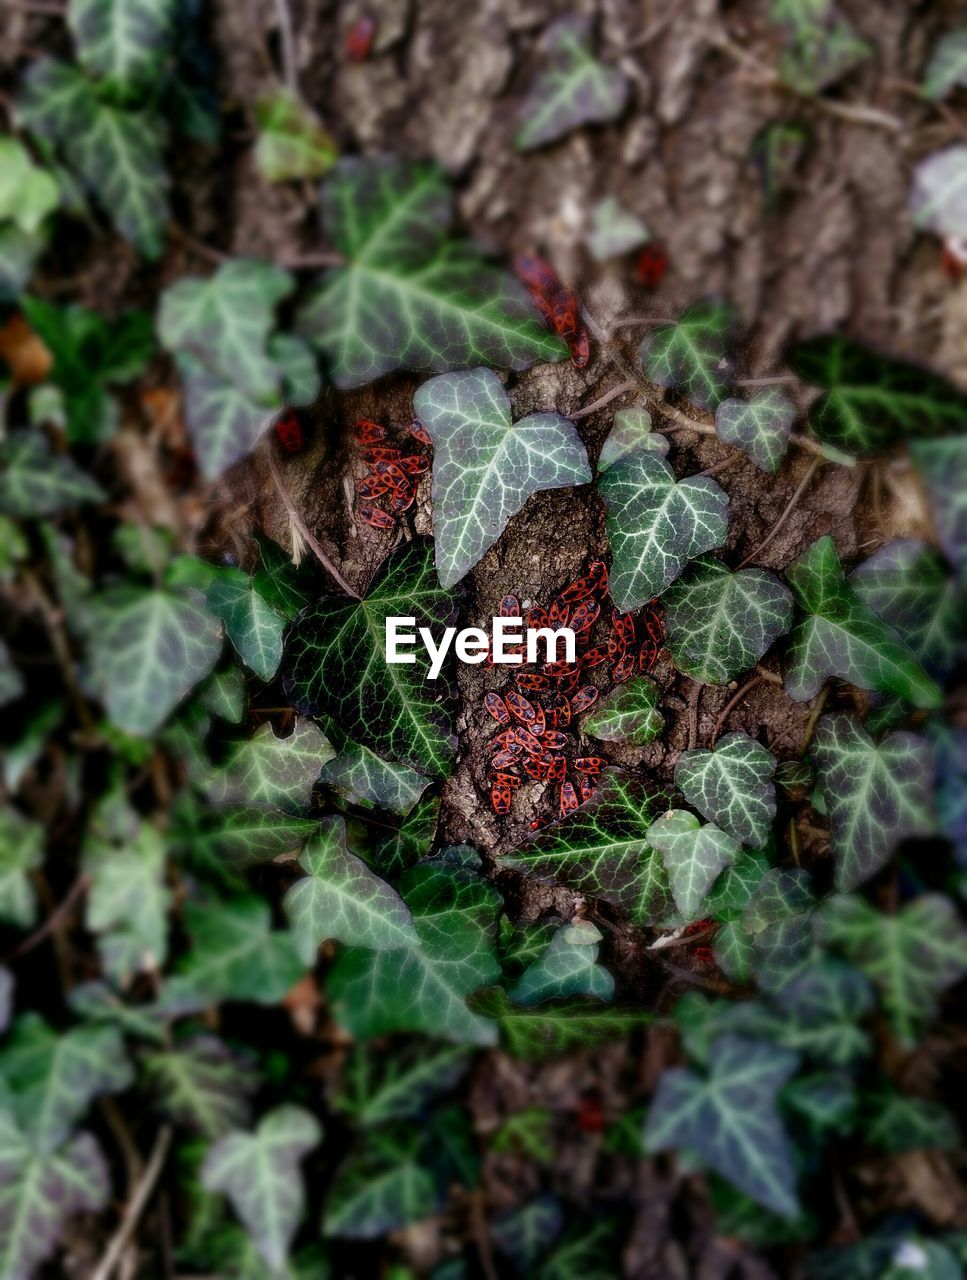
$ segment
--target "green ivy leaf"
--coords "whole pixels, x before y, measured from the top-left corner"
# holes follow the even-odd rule
[[[706,901],[706,909],[713,920],[725,922],[741,917],[743,911],[769,867],[768,859],[764,851],[743,849],[718,879],[710,891]]]
[[[590,20],[582,17],[568,16],[551,24],[540,39],[539,52],[543,65],[519,110],[520,127],[516,137],[516,146],[521,152],[538,148],[561,137],[583,124],[606,122],[616,119],[622,113],[628,98],[629,87],[625,77],[618,69],[601,64],[591,52]]]
[[[883,1006],[897,1039],[906,1049],[914,1046],[935,1013],[940,994],[967,972],[967,938],[951,900],[936,894],[926,894],[914,899],[893,915],[883,915],[862,898],[852,895],[838,895],[829,900],[815,917],[819,941],[838,950],[869,977],[879,992]]]
[[[702,1162],[760,1204],[786,1218],[801,1211],[796,1193],[792,1149],[776,1104],[779,1092],[797,1068],[797,1055],[785,1050],[732,1035],[717,1038],[710,1051],[708,1075],[704,1078],[689,1070],[678,1068],[664,1071],[650,1107],[645,1132],[645,1145],[651,1153],[678,1147],[697,1155]]]
[[[316,820],[300,817],[266,806],[235,806],[220,808],[186,799],[179,803],[173,811],[171,835],[175,854],[180,860],[217,884],[238,884],[238,871],[249,865],[268,861],[299,850],[306,839],[316,831]]]
[[[499,537],[509,521],[535,492],[586,483],[592,478],[585,450],[572,424],[558,413],[533,414],[513,424],[509,398],[496,374],[485,368],[439,376],[423,384],[413,397],[414,410],[433,439],[433,498],[436,562],[441,584],[448,588],[465,576]]]
[[[38,429],[12,432],[0,445],[0,511],[14,517],[35,518],[53,515],[81,504],[105,502],[106,495],[99,485],[75,464],[70,457],[53,453],[44,435]]]
[[[293,180],[319,178],[328,172],[337,159],[337,151],[333,140],[316,115],[299,96],[286,89],[280,89],[258,101],[255,106],[255,121],[259,131],[255,149],[255,162],[265,181],[277,183]]]
[[[653,923],[666,917],[670,903],[668,881],[661,856],[651,845],[647,836],[655,817],[655,799],[645,785],[628,775],[610,772],[604,778],[595,796],[568,819],[553,824],[509,855],[499,858],[499,863],[544,879],[556,879],[575,891],[619,904],[629,911],[635,923]]]
[[[520,1005],[530,1006],[551,999],[575,996],[586,996],[608,1001],[614,996],[614,980],[611,974],[597,962],[601,932],[589,921],[576,921],[558,928],[539,958],[527,967],[510,993],[510,998]]]
[[[700,918],[706,896],[722,870],[739,856],[741,851],[738,843],[712,823],[703,825],[688,811],[672,809],[661,816],[648,830],[648,841],[662,854],[671,890],[678,912],[686,922]]]
[[[222,650],[221,627],[196,594],[125,585],[106,590],[91,601],[88,643],[94,681],[112,724],[128,734],[146,737],[152,735],[187,694],[210,674]]]
[[[0,1056],[0,1077],[8,1090],[5,1105],[37,1154],[52,1155],[69,1137],[76,1121],[83,1116],[94,1098],[106,1093],[121,1092],[133,1082],[133,1072],[116,1028],[80,1026],[59,1035],[35,1012],[19,1017]]]
[[[967,145],[954,145],[930,154],[915,167],[908,203],[914,223],[919,228],[932,231],[943,239],[962,239],[967,233]]]
[[[47,216],[57,208],[60,202],[60,193],[57,183],[47,171],[35,164],[26,148],[17,139],[6,137],[0,140],[0,222],[11,222],[26,235],[33,235],[38,232]]]
[[[967,435],[959,435],[945,440],[913,442],[910,447],[911,456],[926,485],[929,494],[933,521],[941,547],[957,574],[962,576],[967,564],[967,458]]]
[[[848,1067],[869,1056],[871,1047],[869,1033],[861,1026],[874,1004],[874,990],[863,973],[828,955],[820,955],[774,992],[773,1004],[781,1020],[773,1032],[777,1043],[802,1053],[821,1064]]]
[[[796,414],[795,406],[784,392],[774,387],[760,389],[747,400],[734,398],[722,401],[716,409],[716,431],[721,439],[742,449],[762,471],[773,474],[777,472],[786,453],[789,439]]]
[[[638,405],[615,413],[613,426],[601,449],[597,465],[599,473],[605,471],[616,462],[630,454],[643,450],[654,452],[662,457],[666,456],[670,447],[666,436],[652,430],[652,416],[647,410]]]
[[[44,828],[40,824],[30,821],[14,808],[8,806],[0,809],[0,921],[24,929],[32,925],[36,917],[36,896],[29,874],[43,862],[45,838]]]
[[[260,806],[283,810],[287,814],[306,810],[321,769],[336,753],[320,730],[311,720],[297,716],[292,732],[285,738],[277,737],[270,724],[263,724],[251,738],[240,741],[226,764],[212,775],[207,786],[209,796],[215,804],[238,804]],[[234,839],[238,829],[222,829],[222,834]],[[242,829],[251,829],[243,819]]]
[[[40,1266],[55,1250],[71,1218],[82,1211],[93,1212],[103,1209],[110,1195],[110,1177],[106,1162],[94,1138],[88,1133],[80,1133],[55,1152],[39,1152],[18,1128],[9,1113],[0,1112],[0,1273],[8,1280],[31,1280]]]
[[[802,28],[794,33],[782,57],[780,71],[781,80],[799,94],[813,96],[833,85],[870,56],[870,47],[858,34],[850,21],[833,10],[825,21]]]
[[[957,1119],[948,1109],[937,1103],[925,1099],[907,1096],[892,1089],[883,1089],[873,1094],[864,1102],[863,1131],[865,1140],[869,1145],[890,1153],[902,1153],[921,1150],[955,1150],[960,1146]]]
[[[637,676],[600,698],[593,709],[583,720],[583,731],[596,739],[633,746],[644,746],[660,735],[664,727],[664,718],[657,710],[659,691],[652,681],[643,676]]]
[[[759,661],[779,636],[789,630],[793,619],[793,599],[787,587],[769,570],[753,568],[734,572],[713,556],[704,556],[691,565],[663,597],[667,641],[677,670],[707,684],[726,684]]]
[[[206,1155],[202,1169],[202,1184],[207,1191],[221,1191],[227,1195],[261,1255],[270,1268],[279,1272],[285,1267],[291,1243],[304,1212],[304,1195],[300,1164],[304,1155],[318,1145],[323,1136],[321,1127],[312,1114],[299,1107],[284,1104],[265,1114],[253,1133],[234,1131],[220,1138]]]
[[[877,353],[850,339],[837,335],[823,335],[795,345],[786,355],[792,370],[807,382],[825,389],[810,409],[810,425],[821,440],[850,452],[869,453],[905,437],[916,438],[967,427],[967,396],[944,379],[926,369]]]
[[[85,841],[83,867],[90,879],[85,918],[86,925],[98,938],[98,949],[104,973],[121,988],[139,972],[160,970],[167,955],[167,911],[172,897],[165,885],[166,866],[165,843],[159,832],[147,823],[137,823],[134,837],[119,842],[90,837]]]
[[[91,76],[100,80],[121,98],[146,94],[160,79],[173,46],[176,6],[173,0],[70,0],[67,17],[80,63]]]
[[[323,819],[318,832],[305,846],[297,864],[307,874],[295,882],[286,894],[283,904],[300,956],[307,965],[314,964],[320,944],[328,939],[377,950],[388,950],[418,946],[420,940],[414,928],[410,913],[395,891],[347,849],[345,821],[341,817],[330,816]]]
[[[753,847],[760,847],[768,837],[776,810],[775,790],[772,779],[776,766],[776,758],[770,751],[744,733],[736,732],[720,738],[714,750],[689,750],[681,753],[675,769],[675,781],[688,803],[738,841]]]
[[[851,890],[868,879],[887,863],[897,845],[910,836],[931,834],[935,828],[932,799],[933,771],[930,748],[924,739],[912,733],[894,733],[877,745],[855,718],[844,714],[821,718],[811,750],[816,766],[819,785],[829,813],[831,850],[836,862],[835,883],[839,891]]]
[[[599,479],[599,491],[607,507],[606,528],[613,555],[611,589],[618,608],[632,611],[662,592],[681,574],[690,559],[721,545],[726,540],[729,499],[719,485],[710,477],[692,476],[677,482],[669,464],[652,452],[636,452],[612,464]]]
[[[267,1005],[276,1004],[305,973],[294,939],[288,932],[272,931],[269,904],[255,896],[239,896],[223,902],[186,902],[184,920],[193,944],[182,960],[175,976],[169,979],[162,994],[162,1005],[189,1012],[223,1001],[247,1001]]]
[[[375,842],[370,860],[380,873],[393,878],[428,856],[434,840],[441,803],[439,795],[432,795],[423,799],[412,808],[398,828],[384,835]]]
[[[956,583],[949,577],[936,551],[924,541],[903,538],[887,543],[853,570],[848,581],[858,598],[875,612],[910,648],[927,669],[943,674],[951,671],[963,646],[964,622],[964,598]]]
[[[212,1035],[196,1034],[169,1048],[153,1050],[143,1055],[142,1064],[146,1078],[165,1114],[177,1122],[213,1140],[248,1123],[250,1118],[250,1099],[258,1087],[259,1078],[249,1059],[230,1049],[223,1041]]]
[[[933,101],[939,101],[946,97],[954,88],[967,86],[967,28],[962,27],[947,33],[936,42],[925,72],[922,91],[924,96]]]
[[[563,1230],[566,1218],[564,1205],[550,1193],[543,1193],[528,1203],[500,1214],[491,1224],[490,1231],[498,1249],[512,1261],[516,1274],[528,1276],[543,1273],[537,1271],[538,1265],[546,1257]]]
[[[717,300],[705,300],[688,307],[676,323],[657,325],[641,343],[640,356],[646,378],[659,385],[682,391],[693,404],[705,409],[715,409],[725,397],[730,384],[733,366],[729,351],[734,315],[727,303]]]
[[[394,1120],[411,1120],[425,1113],[432,1099],[451,1090],[467,1070],[472,1060],[472,1052],[463,1047],[418,1039],[411,1042],[392,1055],[381,1054],[365,1044],[356,1046],[343,1075],[343,1090],[332,1100],[335,1108],[351,1117],[353,1125],[369,1131]]]
[[[228,670],[214,673],[199,691],[199,700],[204,707],[214,715],[228,723],[236,725],[240,724],[245,713],[246,701],[245,680],[243,674],[237,668],[233,667]]]
[[[332,1010],[338,1021],[356,1038],[367,1038],[396,1031],[418,1031],[460,1043],[486,1045],[494,1043],[497,1035],[492,1023],[469,1011],[465,998],[477,988],[495,980],[499,972],[493,941],[493,922],[500,900],[490,885],[472,873],[440,865],[423,864],[403,875],[398,890],[411,914],[421,945],[399,953],[350,948],[340,957],[330,975],[329,988]]]
[[[415,1160],[411,1152],[383,1137],[355,1152],[339,1171],[328,1195],[322,1228],[324,1236],[363,1240],[375,1239],[389,1232],[434,1215],[440,1208],[440,1199],[432,1174]]]
[[[282,655],[282,638],[285,622],[253,587],[247,574],[235,568],[220,568],[206,594],[208,606],[212,613],[224,622],[226,633],[243,662],[263,681],[270,681],[277,671]]]
[[[155,259],[161,256],[169,213],[169,181],[163,158],[169,136],[163,117],[155,108],[129,109],[109,103],[98,96],[97,88],[79,69],[45,57],[33,63],[27,73],[17,107],[17,118],[24,128],[53,145],[64,157],[69,167],[94,194],[119,231],[147,258]]]
[[[603,262],[626,254],[648,242],[651,234],[645,224],[614,197],[610,196],[598,202],[591,211],[591,228],[587,237],[587,244],[592,257],[596,262]]]
[[[625,1040],[634,1029],[653,1022],[656,1015],[640,1009],[617,1008],[579,999],[543,1004],[537,1007],[525,1007],[514,1004],[503,989],[491,988],[472,997],[471,1005],[479,1014],[499,1022],[504,1048],[511,1056],[530,1061],[561,1056],[571,1050],[584,1049],[607,1042]]]
[[[430,779],[406,767],[382,760],[367,748],[348,742],[336,757],[323,766],[319,780],[342,797],[346,803],[365,808],[378,808],[402,815],[408,814],[430,783]]]
[[[433,165],[396,158],[354,159],[340,161],[321,187],[322,215],[328,237],[347,262],[329,271],[299,314],[299,329],[321,352],[334,385],[343,389],[362,385],[398,368],[434,372],[479,365],[524,369],[539,360],[556,360],[567,354],[565,342],[546,331],[522,286],[509,272],[490,263],[473,244],[447,236],[453,216],[452,194],[443,173]]]
[[[417,642],[414,665],[388,665],[385,659],[385,618],[391,615],[415,617],[417,627],[430,627],[439,639],[439,628],[451,622],[456,608],[451,594],[438,586],[432,560],[433,548],[430,539],[418,538],[404,544],[385,559],[363,600],[326,596],[305,610],[296,620],[287,636],[283,665],[285,689],[295,707],[306,714],[330,716],[344,732],[383,758],[412,767],[434,778],[449,773],[455,747],[450,722],[450,683],[444,674],[434,682],[428,681],[429,658],[424,647]]]
[[[808,873],[801,869],[771,868],[760,880],[742,914],[741,926],[752,948],[755,972],[762,991],[777,991],[803,970],[816,954],[813,932],[814,897]]]
[[[786,691],[798,702],[813,699],[828,678],[837,676],[861,688],[897,695],[920,707],[938,707],[942,692],[921,668],[913,654],[855,594],[847,585],[832,537],[818,538],[785,572],[800,606],[809,615],[797,625],[791,637],[787,655]]]

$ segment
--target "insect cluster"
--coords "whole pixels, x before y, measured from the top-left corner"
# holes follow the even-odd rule
[[[514,260],[514,270],[535,303],[547,327],[558,334],[568,345],[572,363],[577,367],[584,367],[588,362],[590,351],[587,331],[579,318],[578,301],[574,291],[564,284],[549,265],[535,254],[520,254]]]
[[[430,468],[431,460],[426,452],[412,445],[412,440],[425,447],[432,444],[431,438],[417,418],[412,421],[406,431],[410,439],[398,447],[390,444],[386,427],[371,420],[361,419],[354,426],[354,437],[362,449],[362,458],[372,469],[355,485],[358,500],[357,517],[362,523],[381,529],[390,529],[396,526],[398,515],[410,508],[415,500],[419,478]]]
[[[663,644],[662,619],[654,600],[638,616],[611,609],[609,633],[601,642],[592,643],[594,629],[602,618],[609,587],[608,567],[602,561],[592,561],[585,575],[573,582],[547,607],[534,603],[524,615],[525,629],[570,627],[576,635],[576,662],[557,661],[515,666],[510,689],[485,694],[484,707],[501,728],[489,744],[491,756],[488,779],[491,808],[500,816],[510,813],[514,792],[523,785],[522,773],[531,780],[555,784],[558,815],[565,816],[593,796],[598,776],[607,762],[598,756],[566,755],[567,747],[576,747],[576,717],[591,708],[599,698],[599,689],[588,681],[588,672],[611,663],[610,678],[615,685],[653,669]],[[521,603],[511,594],[501,601],[500,616],[521,616]],[[532,827],[546,825],[540,819]]]

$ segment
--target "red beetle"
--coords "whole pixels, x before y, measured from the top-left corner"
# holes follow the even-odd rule
[[[624,653],[612,670],[612,678],[615,684],[620,684],[626,682],[635,674],[637,663],[637,658],[634,652]]]
[[[374,444],[386,437],[386,429],[380,424],[368,419],[360,419],[355,423],[354,434],[359,442],[365,444]]]
[[[488,692],[484,698],[484,706],[490,715],[501,724],[508,725],[511,719],[509,710],[503,699],[496,692]]]
[[[513,595],[505,595],[501,600],[499,606],[499,616],[507,618],[512,617],[519,617],[521,614],[521,607],[519,599]]]
[[[358,508],[357,514],[359,519],[366,524],[379,529],[389,529],[396,527],[396,521],[392,515],[380,509],[368,505],[364,505]]]
[[[578,690],[570,700],[571,709],[574,714],[579,714],[589,709],[597,701],[599,694],[598,690],[593,686],[588,685]]]
[[[579,757],[574,760],[574,767],[578,772],[595,775],[600,773],[606,763],[605,759],[598,757]]]
[[[352,24],[346,34],[345,41],[345,48],[347,60],[357,64],[364,62],[368,59],[372,51],[376,30],[376,22],[374,17],[370,15],[363,15]]]
[[[505,815],[510,813],[512,801],[512,789],[504,784],[493,783],[490,789],[490,795],[491,805],[495,813],[499,815]]]
[[[417,418],[411,421],[408,430],[410,435],[422,443],[428,446],[432,446],[432,438],[423,426],[421,421]]]
[[[576,809],[579,805],[579,799],[574,785],[570,781],[565,781],[560,784],[559,802],[560,814],[564,816]]]
[[[287,452],[294,454],[302,449],[304,442],[302,427],[298,417],[294,411],[288,409],[277,420],[274,425],[275,434],[279,442]]]
[[[530,725],[536,718],[536,711],[532,703],[520,693],[512,690],[506,694],[506,704],[511,713],[521,724]]]
[[[643,249],[638,258],[635,271],[635,277],[640,284],[649,289],[656,289],[661,283],[667,271],[669,264],[669,257],[664,247],[658,244],[650,244]]]

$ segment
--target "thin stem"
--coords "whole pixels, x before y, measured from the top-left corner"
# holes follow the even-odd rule
[[[92,1280],[109,1280],[134,1231],[162,1171],[172,1137],[172,1128],[165,1124],[159,1131],[150,1157],[138,1184],[128,1204],[118,1228],[112,1237],[98,1266],[92,1276]]]
[[[628,391],[637,390],[639,383],[635,380],[629,380],[614,388],[584,408],[570,413],[566,415],[573,421],[590,415]]]
[[[696,747],[698,740],[698,727],[699,705],[703,686],[698,680],[693,680],[688,703],[688,749],[692,750]]]
[[[734,384],[737,386],[748,387],[766,387],[776,385],[781,385],[794,383],[798,380],[791,374],[779,375],[751,378],[736,379]]]
[[[716,720],[711,733],[709,746],[714,747],[727,718],[736,705],[746,696],[751,689],[759,683],[763,682],[764,678],[761,674],[755,674],[739,689],[722,710]]]
[[[337,584],[352,598],[359,599],[359,593],[352,588],[329,557],[319,542],[309,530],[288,492],[271,449],[271,445],[267,440],[265,452],[271,476],[281,499],[293,524],[302,538]]]
[[[287,0],[274,0],[279,29],[284,84],[294,94],[298,94],[298,78],[294,31]]]
[[[826,685],[820,692],[816,699],[805,728],[799,754],[804,756],[808,748],[817,722],[824,708],[829,692],[829,685]]]
[[[741,569],[760,556],[761,552],[770,544],[781,530],[823,460],[817,457],[809,465],[803,477],[780,516],[764,539],[743,560],[737,568]]]
[[[86,733],[93,734],[97,728],[76,678],[70,645],[60,611],[47,594],[36,574],[30,569],[24,569],[23,579],[41,615],[71,703],[80,722]]]
[[[59,927],[69,914],[76,902],[89,887],[91,878],[83,873],[76,878],[64,898],[39,927],[4,957],[4,963],[8,963],[19,958],[32,950]]]
[[[633,316],[617,320],[611,326],[611,334],[622,328],[646,326],[660,324],[669,324],[674,322],[671,317],[663,316]]]

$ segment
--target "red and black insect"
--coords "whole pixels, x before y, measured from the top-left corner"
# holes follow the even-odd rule
[[[570,700],[571,711],[575,714],[580,714],[594,705],[598,698],[599,692],[596,687],[588,685],[578,690]]]
[[[581,657],[580,662],[581,666],[586,669],[595,667],[609,660],[609,653],[607,645],[601,645],[587,650]]]
[[[644,640],[638,656],[639,671],[649,672],[657,662],[664,643],[664,627],[662,614],[658,605],[657,599],[652,599],[642,610],[640,622]]]
[[[510,713],[506,704],[499,694],[489,691],[484,697],[484,705],[489,714],[500,724],[508,725],[511,720]]]
[[[513,789],[519,788],[522,784],[522,780],[517,774],[504,770],[495,770],[491,776],[492,783],[503,786],[507,786]]]
[[[504,784],[493,783],[490,789],[490,798],[493,811],[499,815],[506,815],[510,813],[512,801],[512,789]]]
[[[427,446],[432,447],[432,439],[419,419],[415,417],[409,425],[408,430],[411,436]]]
[[[398,466],[409,476],[418,476],[423,474],[430,468],[430,460],[426,455],[415,454],[400,456],[397,450]]]
[[[353,429],[357,440],[363,444],[373,444],[386,438],[386,428],[380,424],[368,419],[359,419],[355,424]]]
[[[521,616],[521,608],[520,601],[515,595],[506,595],[500,600],[499,611],[499,616],[505,618]]]
[[[515,675],[514,679],[519,689],[529,692],[539,692],[547,690],[550,686],[550,680],[546,675],[539,673],[530,674],[528,673],[521,673]]]
[[[385,477],[370,474],[363,478],[356,486],[357,496],[367,500],[372,500],[380,497],[390,491],[391,487],[389,480]]]
[[[377,529],[388,529],[396,527],[396,521],[392,515],[379,508],[363,505],[358,508],[357,513],[359,519],[364,523]]]
[[[285,411],[276,421],[274,425],[275,434],[281,446],[290,454],[298,453],[304,447],[304,434],[298,415],[291,409]]]
[[[395,448],[387,446],[378,446],[366,450],[363,454],[363,460],[370,464],[374,464],[382,462],[396,462],[400,457],[400,451]]]
[[[605,766],[606,762],[602,757],[578,757],[573,762],[575,770],[579,772],[594,775],[598,775]]]
[[[649,289],[657,289],[663,280],[669,265],[669,257],[664,247],[659,244],[652,244],[645,247],[639,255],[635,270],[635,277],[638,283]]]
[[[625,683],[635,674],[638,663],[638,656],[632,651],[623,654],[612,670],[612,678],[615,684]]]
[[[586,598],[575,607],[571,615],[570,626],[578,634],[590,630],[599,617],[601,610],[599,602],[592,598]]]
[[[525,697],[521,693],[511,690],[505,696],[506,705],[512,715],[523,725],[530,725],[536,718],[536,711],[534,705]]]
[[[500,770],[509,768],[519,762],[521,751],[519,746],[516,751],[510,749],[502,750],[492,757],[491,762],[492,768]]]
[[[578,787],[579,794],[582,804],[587,802],[595,793],[597,789],[591,775],[583,775],[579,778]]]
[[[579,807],[579,801],[576,789],[572,783],[568,781],[563,781],[560,786],[559,801],[560,815],[565,816]]]
[[[528,291],[545,324],[568,344],[573,365],[584,368],[589,358],[589,342],[585,327],[580,323],[578,300],[573,290],[563,283],[551,267],[543,260],[532,254],[520,254],[514,260],[515,272]]]
[[[346,60],[357,64],[365,62],[371,54],[376,32],[376,19],[370,15],[363,15],[354,22],[346,33],[345,44]]]

